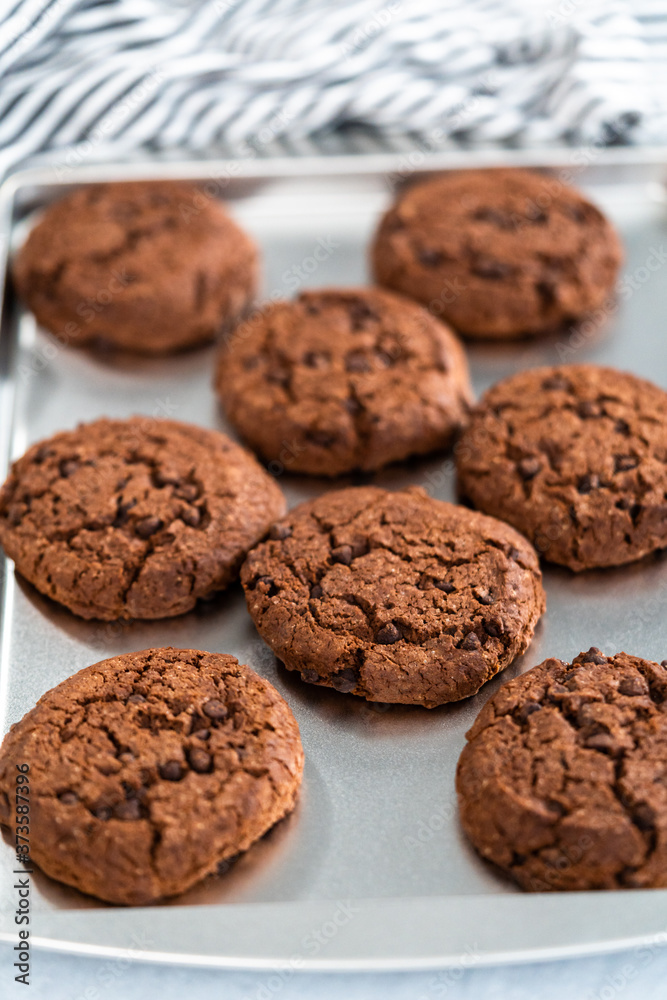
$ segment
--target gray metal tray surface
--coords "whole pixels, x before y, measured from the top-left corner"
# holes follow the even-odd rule
[[[361,699],[305,684],[280,666],[254,630],[238,586],[181,618],[131,625],[83,621],[43,597],[5,565],[0,636],[0,726],[3,733],[48,689],[75,671],[112,654],[168,644],[231,653],[269,679],[288,700],[300,724],[306,759],[304,786],[297,810],[224,872],[161,905],[139,909],[109,906],[52,881],[35,869],[31,879],[31,944],[79,953],[227,967],[282,968],[283,978],[299,969],[377,970],[476,965],[591,953],[667,941],[667,891],[523,894],[476,856],[459,829],[454,788],[455,767],[467,730],[484,702],[500,685],[550,655],[569,659],[592,645],[660,660],[667,656],[667,559],[659,555],[621,569],[575,574],[545,566],[548,609],[526,654],[472,699],[436,709],[368,704]],[[246,162],[237,167],[211,162],[79,168],[58,183],[51,171],[35,170],[9,179],[0,198],[3,279],[9,252],[21,242],[38,209],[73,184],[134,176],[208,179],[264,250],[264,296],[290,296],[301,287],[360,284],[367,280],[366,248],[377,219],[391,199],[394,181],[412,170],[477,164],[478,159],[459,153],[412,162],[400,156]],[[609,213],[623,235],[626,251],[617,307],[601,322],[536,341],[467,345],[476,393],[524,366],[586,360],[627,368],[667,388],[667,235],[663,173],[667,152],[589,151],[586,158],[567,150],[539,156],[502,154],[486,157],[488,163],[533,162],[566,173]],[[33,441],[101,415],[124,416],[135,413],[176,418],[227,430],[211,387],[213,348],[156,360],[75,350],[58,345],[15,300],[7,282],[0,340],[0,472]],[[442,454],[389,468],[371,478],[389,489],[420,483],[440,499],[455,499],[452,457]],[[7,835],[0,844],[0,939],[16,943],[15,853]],[[284,474],[279,478],[290,505],[352,480],[329,482]]]

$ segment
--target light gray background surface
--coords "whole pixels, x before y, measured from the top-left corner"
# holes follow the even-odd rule
[[[41,953],[33,957],[31,984],[28,989],[13,982],[12,958],[7,957],[10,950],[5,946],[0,949],[0,996],[5,1000],[23,997],[27,1000],[167,1000],[343,1000],[512,1000],[663,1000],[667,995],[667,947],[645,948],[595,958],[511,967],[452,969],[439,972],[347,975],[246,973],[199,969],[158,967],[142,964]]]

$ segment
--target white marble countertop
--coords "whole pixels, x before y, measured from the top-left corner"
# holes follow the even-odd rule
[[[36,951],[31,962],[30,991],[13,982],[11,948],[0,947],[0,998],[26,997],[33,1000],[188,1000],[374,1000],[532,1000],[666,1000],[667,994],[667,948],[641,948],[593,958],[518,966],[390,974],[293,974],[290,978],[270,973],[227,972],[87,958]]]

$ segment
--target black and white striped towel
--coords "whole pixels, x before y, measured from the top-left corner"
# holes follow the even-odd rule
[[[0,176],[26,163],[48,162],[58,171],[80,162],[182,152],[199,155],[264,154],[333,128],[362,124],[387,135],[403,132],[471,143],[509,142],[520,145],[566,142],[580,144],[642,143],[667,144],[667,0],[427,0],[189,0],[0,0]]]

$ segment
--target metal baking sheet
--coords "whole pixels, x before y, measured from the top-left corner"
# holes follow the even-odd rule
[[[620,569],[574,575],[558,567],[544,570],[549,607],[526,654],[471,700],[429,711],[419,708],[377,705],[303,683],[279,665],[254,630],[238,586],[188,615],[162,622],[126,624],[87,623],[47,600],[5,566],[0,639],[0,725],[4,733],[49,688],[80,668],[107,656],[151,646],[174,645],[232,653],[272,681],[291,704],[300,725],[307,759],[303,792],[296,811],[226,871],[161,906],[133,909],[108,906],[48,879],[36,870],[32,878],[32,944],[72,952],[225,967],[283,968],[283,977],[301,968],[330,970],[458,967],[591,953],[640,945],[656,947],[666,940],[667,891],[524,895],[476,857],[459,830],[453,776],[466,731],[485,700],[504,682],[550,655],[569,658],[592,645],[661,660],[667,655],[667,558],[660,556]],[[615,365],[651,378],[666,389],[667,241],[663,179],[667,151],[598,150],[511,154],[352,157],[267,161],[180,163],[79,168],[61,179],[46,169],[27,172],[7,181],[0,197],[3,279],[7,254],[21,242],[38,209],[73,184],[131,177],[177,177],[208,181],[264,249],[264,296],[291,296],[299,287],[362,283],[366,278],[366,245],[380,213],[391,199],[394,183],[415,170],[528,162],[566,173],[608,212],[622,233],[627,251],[618,305],[603,322],[543,339],[506,345],[468,345],[475,392],[525,366],[587,360]],[[213,350],[205,349],[165,359],[106,356],[60,347],[15,300],[6,284],[0,343],[0,472],[33,441],[104,414],[166,416],[227,430],[211,388]],[[389,488],[420,483],[441,499],[454,499],[453,469],[447,454],[383,470],[372,480]],[[14,854],[7,835],[1,843],[0,938],[15,942]],[[279,479],[291,505],[322,492],[334,484],[284,474]]]

